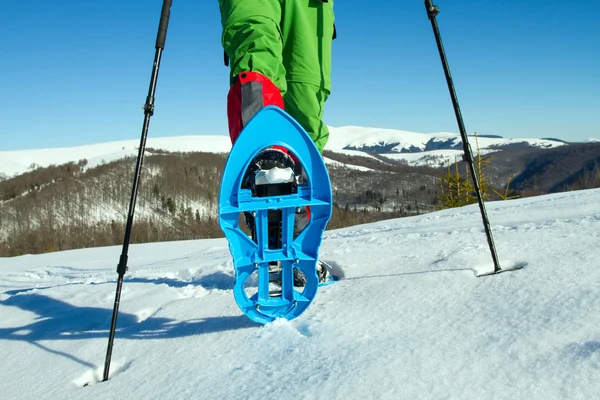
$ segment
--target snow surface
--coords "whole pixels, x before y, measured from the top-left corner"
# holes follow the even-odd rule
[[[502,266],[525,266],[522,270],[477,279],[476,274],[493,269],[477,205],[326,232],[320,256],[342,270],[345,278],[320,290],[311,306],[295,321],[278,321],[264,326],[253,323],[239,311],[232,296],[232,264],[225,239],[131,245],[109,381],[100,384],[115,291],[120,246],[0,259],[0,379],[3,399],[105,399],[109,398],[172,399],[595,399],[600,391],[600,269],[597,262],[600,233],[600,190],[587,190],[486,204]]]

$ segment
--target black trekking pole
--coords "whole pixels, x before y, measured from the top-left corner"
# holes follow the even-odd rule
[[[134,217],[135,206],[138,192],[139,180],[142,168],[148,130],[150,119],[154,112],[154,98],[159,68],[162,52],[164,48],[170,15],[170,9],[172,4],[172,0],[163,0],[161,16],[157,36],[155,48],[156,50],[148,95],[145,103],[143,107],[145,116],[142,131],[134,177],[130,202],[122,251],[117,269],[118,278],[114,306],[104,369],[103,381],[108,380],[112,352],[118,314],[123,280],[125,274],[127,270],[128,251]]]
[[[439,12],[439,6],[433,5],[432,0],[425,0],[425,5],[428,17],[430,19],[439,52],[456,117],[463,143],[463,149],[466,160],[468,162],[482,217],[486,235],[494,265],[494,271],[490,273],[481,274],[477,276],[491,275],[510,270],[517,268],[505,269],[501,269],[498,259],[489,222],[483,200],[476,171],[475,171],[472,153],[468,138],[462,117],[457,97],[442,43],[441,36],[436,21],[436,17]]]

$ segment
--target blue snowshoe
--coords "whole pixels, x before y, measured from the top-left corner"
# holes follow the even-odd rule
[[[234,297],[240,309],[254,321],[266,323],[279,318],[294,319],[306,310],[316,295],[319,282],[326,279],[318,261],[318,253],[323,233],[332,213],[332,196],[329,176],[321,156],[312,140],[299,124],[284,111],[279,108],[270,106],[262,109],[246,126],[238,138],[229,155],[222,179],[219,201],[219,217],[220,225],[228,241],[233,260],[236,276],[234,288]],[[249,229],[250,237],[243,229],[244,224]],[[286,149],[289,155],[280,148]]]

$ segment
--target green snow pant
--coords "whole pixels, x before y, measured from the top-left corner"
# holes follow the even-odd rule
[[[313,0],[219,0],[223,30],[222,45],[229,59],[231,83],[241,72],[257,72],[266,76],[279,88],[284,101],[285,109],[310,135],[321,153],[328,139],[329,133],[327,126],[323,123],[324,105],[330,93],[331,55],[331,47],[334,29],[333,1]]]

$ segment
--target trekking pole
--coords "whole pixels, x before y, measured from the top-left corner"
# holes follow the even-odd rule
[[[494,272],[483,274],[477,276],[491,275],[506,271],[501,269],[495,247],[489,222],[483,200],[476,171],[475,171],[472,153],[460,109],[457,97],[442,43],[441,37],[436,20],[436,17],[439,12],[439,6],[433,5],[432,0],[425,0],[425,5],[428,17],[431,22],[438,49],[443,67],[455,114],[462,139],[464,152],[467,163],[468,162],[482,217],[486,235],[494,265]]]
[[[123,279],[127,269],[128,251],[134,217],[135,206],[138,192],[139,180],[142,168],[148,130],[150,119],[154,112],[154,98],[159,68],[162,52],[164,48],[170,15],[170,8],[172,4],[172,0],[163,0],[161,16],[157,36],[155,48],[156,50],[148,95],[145,103],[143,107],[145,116],[142,131],[134,177],[130,202],[122,251],[117,269],[118,278],[114,306],[104,369],[103,381],[108,380],[112,352],[117,320],[119,308]]]

